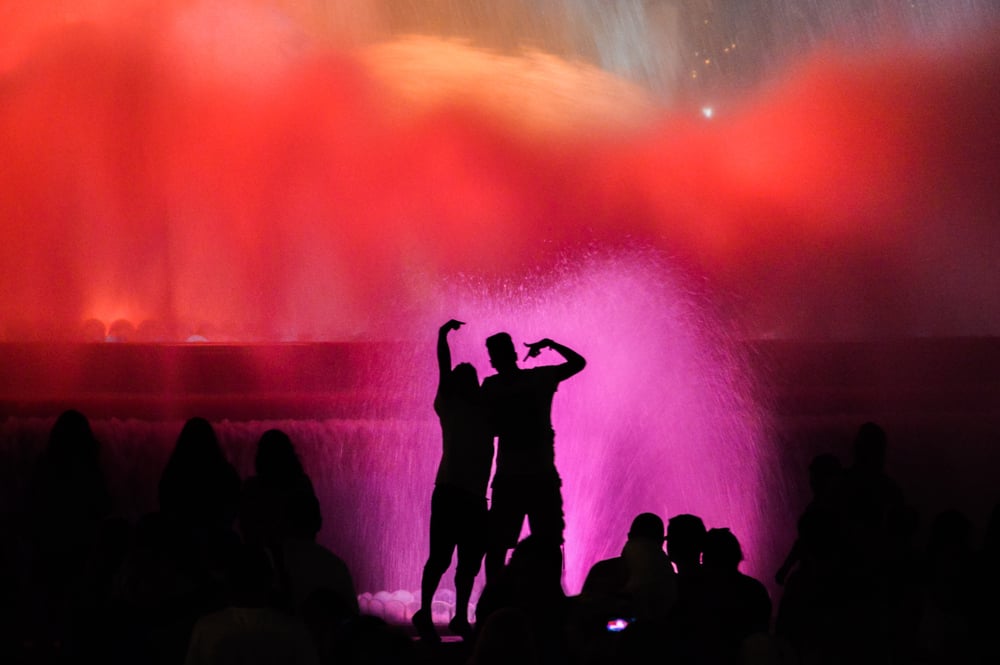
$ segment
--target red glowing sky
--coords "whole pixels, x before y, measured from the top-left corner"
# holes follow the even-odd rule
[[[419,304],[440,280],[456,274],[518,276],[579,257],[590,246],[653,245],[708,282],[736,323],[754,334],[1000,333],[1000,240],[993,228],[1000,212],[1000,68],[1000,42],[994,36],[951,47],[886,47],[866,53],[818,52],[776,81],[705,120],[665,109],[654,114],[640,96],[597,72],[556,66],[522,85],[533,93],[530,109],[515,97],[483,93],[520,87],[511,58],[482,58],[482,68],[464,76],[462,95],[436,94],[432,103],[414,103],[415,67],[398,71],[365,55],[332,52],[309,42],[311,32],[255,3],[222,14],[198,11],[199,3],[122,4],[49,2],[0,4],[0,225],[0,295],[8,337],[49,337],[88,318],[175,321],[191,332],[204,323],[237,339],[327,338],[376,332],[388,309]],[[424,50],[429,68],[441,66],[441,53],[430,44]],[[212,19],[210,41],[198,32]]]

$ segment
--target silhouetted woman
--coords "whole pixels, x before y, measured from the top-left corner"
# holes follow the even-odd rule
[[[245,542],[270,546],[274,546],[287,538],[292,530],[296,531],[294,536],[315,539],[322,523],[319,503],[316,497],[312,483],[305,471],[290,439],[286,433],[277,429],[265,431],[259,440],[255,460],[255,475],[245,481],[242,492],[240,511],[240,528]]]
[[[237,513],[240,491],[240,480],[236,471],[226,458],[219,444],[215,431],[207,420],[196,417],[188,420],[183,427],[159,482],[159,506],[162,514],[186,527],[198,529],[211,528],[231,529]]]
[[[66,635],[58,636],[67,617],[69,596],[72,587],[79,579],[92,555],[101,522],[110,512],[111,500],[99,462],[99,444],[86,417],[78,411],[70,410],[59,415],[51,430],[47,446],[38,459],[30,482],[27,509],[27,528],[31,546],[33,584],[42,616],[35,616],[55,639],[63,639]]]
[[[487,428],[476,369],[470,363],[461,363],[453,369],[447,335],[465,324],[453,319],[439,328],[437,347],[439,383],[433,406],[440,419],[442,431],[442,452],[431,502],[430,553],[422,572],[421,589],[421,608],[413,615],[413,622],[423,640],[432,641],[439,639],[432,621],[431,604],[441,578],[451,563],[453,553],[457,550],[455,581],[456,599],[455,614],[448,627],[464,638],[471,636],[471,626],[468,620],[468,608],[475,578],[481,567],[486,548],[486,530],[487,512],[486,493],[493,456],[493,438]]]

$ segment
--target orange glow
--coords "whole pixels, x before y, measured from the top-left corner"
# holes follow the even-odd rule
[[[547,56],[504,57],[433,39],[405,40],[351,52],[333,52],[308,28],[274,18],[266,3],[167,3],[150,10],[145,3],[92,2],[9,4],[0,27],[0,140],[6,153],[0,171],[0,289],[7,331],[69,329],[86,318],[173,321],[190,331],[204,321],[247,338],[336,337],[367,329],[401,302],[418,303],[428,286],[454,274],[521,275],[564,260],[589,244],[652,243],[719,287],[748,299],[767,299],[780,318],[789,290],[836,248],[846,274],[878,254],[934,253],[916,260],[948,261],[945,241],[976,248],[991,212],[999,209],[997,136],[1000,108],[996,38],[959,52],[928,53],[896,48],[855,56],[820,52],[782,83],[704,119],[656,108],[641,91],[608,75]],[[255,26],[246,50],[233,30],[198,32],[217,18],[206,5]],[[936,295],[943,302],[969,297],[966,282]],[[816,294],[842,285],[816,282]]]

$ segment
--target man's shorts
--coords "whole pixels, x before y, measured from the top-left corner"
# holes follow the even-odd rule
[[[561,492],[561,480],[556,472],[535,474],[512,474],[494,479],[492,486],[491,505],[489,513],[489,542],[491,548],[512,548],[517,544],[525,518],[527,517],[531,534],[539,538],[544,538],[562,544],[565,525]]]

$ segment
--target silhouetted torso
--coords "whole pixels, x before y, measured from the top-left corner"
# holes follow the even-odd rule
[[[159,499],[160,511],[166,516],[192,527],[215,527],[228,528],[232,526],[238,511],[240,491],[240,479],[235,469],[225,458],[209,422],[194,417],[186,423],[161,478],[159,486]]]
[[[435,480],[435,485],[451,485],[478,497],[485,497],[493,458],[493,438],[486,425],[486,413],[479,395],[449,390],[446,385],[441,385],[434,400],[434,409],[440,419],[442,431],[442,454]]]
[[[497,436],[497,475],[541,473],[554,470],[554,432],[551,421],[551,409],[553,397],[564,375],[555,365],[528,369],[518,369],[486,377],[483,382],[483,399],[487,406],[489,421]]]

